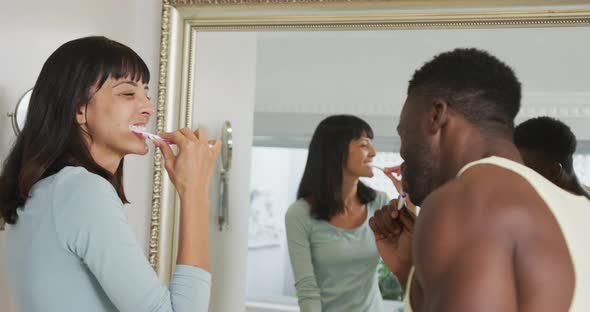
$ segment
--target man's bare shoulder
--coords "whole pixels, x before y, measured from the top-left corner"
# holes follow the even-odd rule
[[[482,165],[473,168],[442,186],[428,196],[424,202],[415,228],[412,247],[415,266],[415,285],[412,290],[418,289],[428,296],[447,299],[430,304],[443,305],[449,311],[457,311],[458,307],[472,311],[471,307],[484,305],[498,311],[509,311],[514,300],[488,301],[490,293],[497,297],[510,298],[505,290],[513,288],[507,286],[511,278],[513,253],[515,244],[519,239],[518,227],[525,223],[532,224],[521,199],[516,198],[510,199],[514,196],[507,184],[517,187],[526,187],[526,181],[520,181],[508,172],[503,172],[491,167]],[[472,278],[473,274],[477,274],[477,279]],[[481,267],[489,267],[482,272]],[[412,304],[420,301],[415,299]]]
[[[550,274],[552,280],[562,280],[563,305],[569,304],[575,279],[573,267],[561,230],[550,209],[530,183],[523,177],[512,171],[491,165],[478,165],[439,188],[424,200],[414,233],[413,251],[417,283],[425,293],[437,294],[442,298],[452,297],[463,306],[470,302],[480,304],[496,292],[497,296],[513,297],[516,293],[507,293],[503,290],[518,288],[519,301],[534,304],[532,311],[539,311],[538,306],[547,306],[553,302],[541,300],[538,294],[555,292],[538,282],[540,275],[545,279]],[[520,284],[511,284],[514,278],[518,278]],[[517,302],[515,298],[504,302]],[[497,311],[509,310],[497,307]],[[477,280],[471,277],[477,273]],[[489,268],[482,271],[482,267]]]
[[[478,212],[484,212],[493,214],[504,213],[508,210],[520,209],[533,206],[544,205],[540,197],[527,180],[513,171],[496,166],[487,164],[475,166],[466,171],[458,177],[448,182],[431,194],[424,202],[424,208],[431,206],[448,207],[450,209],[461,210],[466,209],[473,213]]]
[[[509,242],[516,239],[534,225],[535,213],[546,205],[529,183],[521,176],[509,170],[492,165],[479,165],[469,169],[460,176],[446,183],[426,198],[422,206],[421,214],[417,226],[417,232],[423,231],[429,231],[437,227],[439,232],[455,229],[461,231],[461,239],[470,240],[492,236],[498,239],[504,239]]]

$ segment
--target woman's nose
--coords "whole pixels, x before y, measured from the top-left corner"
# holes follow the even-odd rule
[[[150,117],[155,113],[155,110],[153,105],[149,99],[146,99],[144,102],[143,107],[142,105],[141,113]]]
[[[376,154],[376,150],[373,145],[370,145],[369,153],[369,157],[371,157],[371,158],[375,156]]]

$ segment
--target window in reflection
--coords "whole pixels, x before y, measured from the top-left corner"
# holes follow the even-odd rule
[[[590,185],[590,153],[579,153],[574,155],[574,170],[581,183],[587,187]]]

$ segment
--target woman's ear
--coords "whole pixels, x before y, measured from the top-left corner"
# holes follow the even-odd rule
[[[83,104],[82,106],[81,104],[76,113],[76,118],[78,125],[85,125],[87,122],[87,104]]]

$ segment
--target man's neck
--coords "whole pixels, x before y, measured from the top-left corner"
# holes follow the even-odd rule
[[[448,159],[441,158],[441,168],[444,172],[443,177],[444,182],[448,181],[456,177],[460,170],[465,166],[470,163],[487,157],[494,156],[505,158],[519,163],[523,163],[521,156],[518,150],[511,140],[501,135],[491,135],[485,136],[480,133],[477,134],[467,135],[458,138],[453,150],[449,150],[444,154],[449,155]]]

